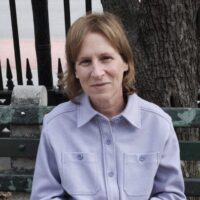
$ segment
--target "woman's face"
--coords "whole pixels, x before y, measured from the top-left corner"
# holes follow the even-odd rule
[[[106,38],[100,34],[96,33],[88,33],[85,38],[82,45],[81,49],[76,62],[76,76],[79,80],[83,90],[90,98],[93,103],[112,100],[117,101],[123,97],[122,92],[122,84],[123,76],[124,72],[128,70],[128,66],[123,60],[121,56],[116,49],[115,50]]]

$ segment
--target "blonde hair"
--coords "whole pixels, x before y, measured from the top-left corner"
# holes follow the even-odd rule
[[[122,85],[124,94],[131,94],[135,92],[135,86],[134,88],[135,80],[135,73],[132,50],[130,46],[122,24],[118,17],[108,12],[100,13],[89,14],[85,16],[79,18],[70,28],[67,35],[66,40],[66,45],[65,49],[67,64],[67,70],[64,75],[63,82],[62,80],[63,85],[63,89],[69,99],[72,99],[81,94],[83,91],[79,81],[75,76],[75,63],[79,54],[81,47],[85,37],[89,32],[98,33],[102,34],[111,44],[119,53],[124,61],[128,64],[128,70],[124,74]]]

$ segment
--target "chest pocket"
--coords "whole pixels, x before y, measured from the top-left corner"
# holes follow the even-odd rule
[[[125,193],[129,196],[148,196],[152,193],[151,192],[153,186],[154,180],[158,166],[159,157],[159,153],[152,153],[148,154],[124,154],[124,189]]]
[[[95,153],[75,152],[64,152],[62,156],[63,167],[63,171],[62,184],[63,186],[69,194],[78,195],[94,195],[96,194],[98,190],[97,183],[97,163],[96,159],[97,157]]]

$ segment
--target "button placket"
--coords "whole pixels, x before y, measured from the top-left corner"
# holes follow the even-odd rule
[[[112,130],[110,121],[106,120],[100,120],[99,123],[101,127],[102,145],[103,151],[102,149],[104,160],[104,167],[106,187],[107,192],[108,196],[108,199],[117,199],[118,197],[118,187],[116,183],[115,176],[116,167],[115,164],[116,163],[115,156],[114,140],[113,139]]]

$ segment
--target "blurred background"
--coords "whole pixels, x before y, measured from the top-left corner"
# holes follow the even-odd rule
[[[23,78],[25,81],[25,75],[26,59],[28,58],[32,70],[33,76],[33,80],[34,84],[38,84],[37,67],[34,36],[33,17],[31,2],[31,0],[16,0],[16,10],[18,26],[19,40]],[[65,60],[64,52],[65,38],[64,13],[63,4],[63,0],[48,0],[49,18],[50,37],[51,43],[52,66],[53,74],[53,80],[55,85],[57,80],[56,76],[58,63],[58,58],[60,58],[64,70]],[[11,21],[10,13],[9,0],[0,0],[0,59],[2,71],[3,79],[3,83],[6,87],[6,59],[9,58],[10,64],[12,70],[13,76],[13,81],[16,85],[16,72],[13,42],[12,28]],[[86,0],[70,0],[70,6],[71,24],[79,17],[85,14]],[[98,12],[102,12],[102,6],[99,0],[92,0],[92,10]]]

